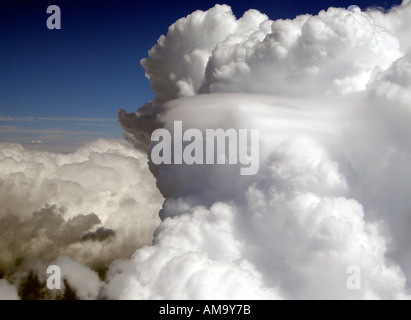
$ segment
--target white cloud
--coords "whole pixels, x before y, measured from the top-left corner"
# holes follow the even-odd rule
[[[37,151],[29,151],[18,145],[0,144],[0,202],[2,206],[0,217],[1,241],[0,268],[10,280],[18,269],[14,265],[21,258],[32,256],[46,265],[60,255],[68,255],[73,259],[99,270],[104,270],[112,260],[130,256],[137,248],[151,243],[153,231],[158,224],[158,211],[162,202],[162,197],[156,189],[153,178],[148,171],[146,155],[133,149],[124,142],[105,140],[101,139],[80,149],[73,154],[59,154]],[[40,275],[46,272],[39,267],[33,271]],[[92,297],[84,293],[78,293],[82,297]]]
[[[139,148],[150,150],[147,139],[154,128],[163,127],[172,131],[173,121],[180,120],[188,128],[259,128],[261,141],[260,170],[256,176],[241,177],[238,166],[149,165],[166,200],[160,213],[162,222],[156,231],[153,245],[136,251],[132,259],[112,264],[105,292],[112,298],[229,298],[234,297],[277,298],[396,299],[409,298],[407,280],[410,276],[409,233],[407,213],[411,206],[406,194],[410,187],[409,108],[408,44],[402,33],[409,18],[409,4],[405,4],[388,13],[331,8],[315,16],[305,15],[292,20],[271,21],[265,16],[252,11],[236,21],[227,6],[217,6],[206,12],[197,12],[176,23],[150,52],[150,57],[142,61],[157,96],[154,102],[146,106],[136,114],[121,112],[120,120],[128,138]],[[361,269],[361,290],[347,288],[350,266]],[[205,21],[215,21],[212,27],[222,37],[204,37],[209,30]],[[220,279],[227,269],[238,278],[239,286],[234,286],[231,278]],[[203,53],[201,63],[189,58],[198,49]],[[393,25],[396,18],[404,22]]]
[[[379,19],[373,19],[374,12],[349,11],[344,9],[332,8],[322,11],[317,16],[305,15],[299,16],[292,20],[280,20],[272,21],[258,11],[250,10],[237,21],[228,6],[217,6],[206,12],[198,11],[180,20],[171,26],[166,37],[162,36],[156,45],[150,50],[149,57],[142,61],[158,102],[185,96],[191,96],[197,93],[220,92],[231,92],[277,94],[284,94],[288,96],[301,96],[323,94],[348,93],[363,90],[378,70],[386,70],[393,61],[401,56],[400,40],[388,30],[380,27],[380,21],[392,21],[391,14]]]
[[[204,79],[205,68],[216,45],[233,33],[247,31],[250,25],[257,25],[268,18],[255,10],[248,11],[242,18],[237,21],[232,13],[231,8],[226,5],[217,5],[206,12],[199,10],[194,12],[186,17],[179,20],[169,28],[167,37],[161,36],[156,44],[149,52],[149,58],[142,60],[142,64],[146,71],[146,75],[149,79],[153,90],[156,94],[156,101],[162,102],[184,96],[190,96],[195,94],[201,86]]]
[[[0,279],[0,300],[19,300],[19,299],[16,288],[5,280],[4,279]]]
[[[371,208],[366,201],[366,208],[357,200],[364,195],[356,190],[361,184],[369,184],[368,172],[354,167],[358,160],[349,145],[369,162],[372,155],[361,149],[361,143],[367,143],[370,149],[379,144],[378,135],[363,126],[375,126],[374,120],[363,117],[364,108],[372,108],[367,97],[357,97],[353,100],[364,105],[352,105],[352,97],[340,98],[336,104],[335,97],[295,99],[255,95],[209,94],[196,97],[174,100],[164,106],[165,113],[159,118],[166,128],[171,128],[174,120],[182,120],[188,127],[211,128],[221,125],[236,128],[247,127],[259,129],[261,138],[260,171],[257,175],[246,178],[240,175],[239,167],[168,165],[152,166],[160,191],[167,197],[161,213],[163,221],[156,233],[154,246],[137,251],[131,261],[115,265],[107,291],[110,297],[134,298],[188,298],[187,285],[196,298],[208,299],[218,297],[248,297],[251,291],[254,297],[299,298],[378,298],[389,299],[406,297],[405,277],[401,268],[387,257],[387,242],[381,229],[385,225],[367,218],[375,215],[389,224],[399,212],[387,216],[386,211],[372,212],[381,208]],[[220,284],[221,292],[213,292],[213,280],[198,276],[199,269],[208,268],[202,263],[184,273],[173,272],[184,268],[197,255],[205,255],[215,268],[225,270],[228,261],[234,269],[230,271],[242,275],[243,263],[252,267],[252,281],[244,284],[244,292],[232,288],[229,281]],[[359,266],[362,273],[362,291],[348,290],[346,269],[351,265]],[[173,276],[169,281],[159,276],[176,262],[180,263],[167,273]],[[386,176],[392,169],[389,164],[380,169]],[[374,197],[381,197],[384,191],[376,187]],[[361,129],[356,127],[358,120],[363,121]],[[196,275],[196,282],[191,280],[190,272]],[[406,176],[397,183],[408,183]],[[168,294],[165,290],[166,285],[173,289]],[[399,226],[393,223],[393,233]],[[193,176],[205,178],[192,180]],[[195,296],[198,291],[204,295]],[[215,119],[223,119],[217,124]],[[393,203],[399,199],[391,198]]]
[[[96,299],[100,291],[101,282],[96,272],[93,271],[78,262],[74,261],[67,256],[59,256],[54,263],[54,264],[60,267],[62,279],[66,279],[69,284],[75,291],[77,296],[81,299],[89,300],[90,299]]]

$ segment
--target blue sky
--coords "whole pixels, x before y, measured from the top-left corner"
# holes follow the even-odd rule
[[[257,9],[266,14],[272,19],[283,18],[293,18],[297,15],[306,13],[317,14],[320,10],[330,7],[347,7],[354,4],[364,9],[370,6],[390,7],[402,1],[370,1],[278,1],[274,0],[212,1],[178,1],[84,0],[44,1],[0,0],[0,142],[21,143],[26,146],[64,152],[73,150],[85,142],[99,138],[121,138],[122,130],[116,119],[117,109],[122,108],[131,112],[154,97],[139,61],[145,57],[160,35],[166,33],[170,24],[197,9],[205,10],[219,3],[229,4],[238,18],[249,8]],[[60,6],[62,17],[62,29],[50,30],[46,27],[47,7],[53,4]]]

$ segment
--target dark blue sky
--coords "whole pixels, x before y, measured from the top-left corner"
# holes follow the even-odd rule
[[[401,2],[377,0],[371,1],[293,1],[260,0],[246,1],[180,1],[82,0],[46,1],[0,0],[0,141],[28,143],[33,140],[56,141],[69,131],[72,139],[77,139],[79,143],[97,137],[121,137],[121,127],[114,121],[119,108],[134,111],[153,96],[139,61],[145,57],[160,35],[166,33],[170,24],[197,9],[205,10],[219,3],[229,4],[238,18],[249,8],[257,9],[266,14],[272,19],[283,18],[293,18],[299,14],[309,13],[314,14],[331,6],[344,7],[354,4],[364,9],[370,6],[390,7]],[[60,6],[62,17],[62,30],[50,30],[46,28],[47,7],[53,4]]]

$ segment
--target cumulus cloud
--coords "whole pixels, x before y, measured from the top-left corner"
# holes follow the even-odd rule
[[[261,141],[260,170],[256,176],[242,177],[238,167],[166,165],[153,166],[160,190],[167,198],[161,211],[162,223],[156,231],[154,246],[137,251],[132,260],[112,266],[108,291],[109,297],[135,298],[190,298],[189,292],[202,292],[195,298],[231,297],[244,298],[252,295],[257,298],[406,298],[405,277],[399,265],[387,257],[387,240],[384,235],[382,222],[376,221],[372,211],[383,207],[365,207],[359,202],[360,192],[353,194],[356,188],[361,190],[371,177],[352,165],[357,163],[346,140],[347,124],[362,116],[362,108],[350,105],[352,98],[342,99],[336,104],[332,98],[298,100],[278,97],[226,94],[211,94],[176,100],[166,104],[164,115],[159,118],[170,128],[174,120],[179,119],[189,127],[212,128],[217,125],[214,119],[206,116],[212,114],[219,119],[225,119],[225,126],[259,128]],[[188,257],[195,253],[204,255],[222,270],[226,270],[228,262],[237,269],[238,277],[254,280],[243,284],[244,291],[237,289],[229,293],[232,283],[228,280],[221,283],[219,293],[214,293],[211,277],[206,281],[196,280],[205,266],[196,259],[197,263],[184,273],[174,271],[185,267]],[[347,289],[347,270],[352,264],[362,270],[362,291]],[[350,128],[350,134],[369,134],[361,138],[372,147],[380,143],[373,138],[378,136],[364,128]],[[393,212],[391,217],[382,211],[376,216],[390,222],[399,213]],[[241,276],[244,264],[252,267],[249,277]],[[158,276],[165,271],[174,279],[167,281]],[[179,261],[180,265],[171,269],[172,261]],[[387,166],[383,170],[387,176],[392,168]],[[206,178],[200,180],[191,178],[200,175]],[[170,293],[160,286],[173,288]],[[356,148],[362,156],[368,154]],[[405,177],[399,183],[408,183]]]
[[[386,69],[400,54],[398,39],[385,30],[378,28],[366,13],[331,8],[326,11],[322,11],[316,16],[304,15],[292,20],[280,20],[260,24],[258,30],[251,33],[240,34],[219,44],[214,51],[207,68],[203,92],[234,92],[280,94],[295,96],[338,93],[347,93],[363,90],[376,71]]]
[[[55,260],[54,265],[59,266],[62,272],[61,277],[67,281],[74,290],[79,299],[97,299],[101,286],[101,282],[98,275],[95,271],[91,270],[82,264],[76,261],[74,261],[67,256],[60,256]]]
[[[110,282],[106,291],[109,298],[132,299],[208,299],[212,297],[216,299],[235,298],[247,298],[251,299],[264,298],[278,298],[277,290],[267,288],[260,290],[262,283],[261,274],[247,261],[241,258],[241,243],[233,237],[234,208],[222,203],[216,203],[209,210],[204,207],[194,207],[175,219],[165,219],[159,229],[153,246],[144,248],[136,252],[130,261],[125,261],[114,263],[109,274]]]
[[[255,10],[249,10],[237,21],[227,5],[219,5],[205,12],[197,11],[173,24],[169,29],[167,36],[161,36],[155,46],[150,50],[148,58],[141,60],[156,96],[155,102],[162,102],[181,97],[192,96],[198,93],[221,92],[230,92],[276,94],[291,96],[313,95],[327,93],[348,93],[362,90],[378,71],[387,69],[410,45],[396,36],[405,27],[408,16],[409,6],[404,3],[402,7],[394,9],[387,15],[377,11],[348,10],[336,8],[321,11],[317,16],[301,15],[292,20],[269,20],[267,16]]]
[[[0,279],[0,300],[17,300],[19,299],[16,288],[5,280],[4,279]]]
[[[88,266],[102,273],[114,259],[128,257],[138,248],[151,243],[153,232],[159,222],[158,214],[162,201],[162,197],[155,187],[155,182],[147,168],[147,156],[121,141],[112,141],[102,139],[83,147],[71,154],[58,154],[40,151],[29,151],[19,145],[1,144],[0,149],[0,231],[0,272],[8,279],[18,285],[24,282],[29,274],[33,273],[39,281],[45,279],[47,266],[56,259],[65,274],[64,264],[70,269],[67,280],[80,298],[96,298],[98,289],[94,288],[92,294],[78,288],[82,281],[74,275]],[[68,256],[76,261],[71,262],[58,256]],[[29,258],[31,263],[23,262]],[[91,279],[86,273],[84,278]]]
[[[217,298],[322,299],[409,299],[410,255],[408,248],[410,203],[408,199],[410,165],[409,94],[409,40],[405,35],[410,17],[410,3],[406,2],[385,13],[372,9],[364,11],[329,8],[314,16],[303,15],[291,20],[272,20],[252,9],[236,20],[228,6],[217,6],[205,12],[198,11],[176,22],[142,62],[157,97],[136,113],[119,112],[119,117],[127,139],[150,154],[153,145],[148,138],[155,128],[163,127],[172,131],[174,121],[182,121],[184,128],[196,128],[204,132],[209,128],[256,128],[260,130],[260,170],[256,176],[240,176],[239,165],[150,165],[159,189],[166,199],[160,213],[162,221],[155,233],[153,245],[136,251],[131,259],[116,262],[111,266],[104,290],[108,297],[132,299],[191,298],[210,299]],[[351,289],[347,283],[352,268],[361,270],[361,288]]]
[[[229,6],[223,5],[217,5],[206,12],[199,10],[180,20],[170,26],[167,36],[161,36],[156,44],[149,52],[149,58],[142,60],[142,64],[150,81],[151,86],[156,95],[156,101],[162,102],[180,97],[194,95],[202,84],[206,66],[211,55],[216,46],[230,35],[240,32],[248,32],[250,25],[257,25],[268,18],[256,10],[249,10],[241,19],[236,20]]]

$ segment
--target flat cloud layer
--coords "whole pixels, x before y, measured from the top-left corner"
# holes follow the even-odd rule
[[[5,280],[0,281],[0,296],[16,298],[17,288],[29,270],[43,283],[47,275],[40,273],[45,262],[61,265],[66,295],[72,290],[78,298],[146,299],[408,299],[411,275],[411,252],[409,248],[411,217],[410,183],[411,167],[411,109],[411,53],[410,49],[411,3],[405,2],[385,13],[375,10],[329,8],[315,16],[303,15],[291,20],[272,20],[256,10],[250,10],[237,20],[228,6],[218,5],[205,12],[197,11],[173,24],[142,61],[156,97],[133,114],[120,110],[118,116],[127,140],[136,146],[134,151],[119,143],[101,141],[66,156],[27,152],[18,146],[3,145],[0,154],[1,202],[6,204],[1,215],[2,236],[8,244],[1,250]],[[156,180],[157,190],[145,162],[153,146],[149,139],[154,129],[162,127],[171,131],[176,120],[182,121],[184,129],[260,129],[259,172],[251,176],[240,176],[240,165],[156,165],[150,161],[149,167]],[[357,271],[357,288],[350,287],[353,269]],[[24,258],[33,255],[36,263]]]

